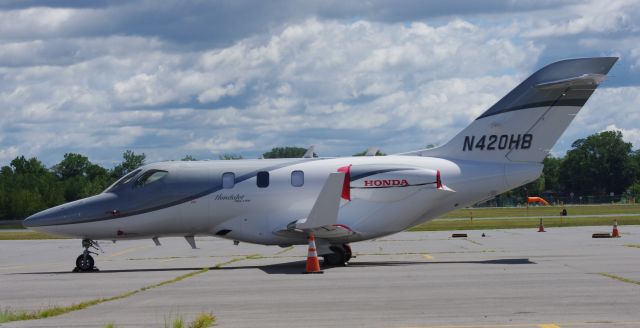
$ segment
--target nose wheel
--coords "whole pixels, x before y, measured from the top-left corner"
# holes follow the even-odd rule
[[[98,255],[98,254],[89,250],[92,248],[97,250],[101,250],[97,242],[89,239],[85,239],[81,241],[84,249],[85,249],[82,254],[77,257],[76,262],[76,266],[72,272],[85,272],[100,271],[94,266],[95,262],[91,254]]]
[[[86,272],[93,271],[94,265],[94,260],[92,256],[88,254],[82,254],[77,257],[76,262],[76,267],[74,271],[82,272]]]

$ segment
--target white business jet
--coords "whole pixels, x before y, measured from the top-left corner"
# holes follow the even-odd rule
[[[309,156],[303,158],[186,162],[163,162],[146,165],[129,173],[100,194],[52,208],[33,215],[23,221],[24,226],[33,230],[81,239],[84,251],[76,260],[76,271],[95,271],[91,248],[99,247],[97,240],[152,239],[159,246],[159,237],[182,236],[195,248],[195,236],[215,236],[236,241],[279,246],[306,244],[310,233],[316,237],[318,252],[327,266],[341,265],[352,259],[351,243],[393,234],[435,218],[450,211],[477,203],[534,180],[541,174],[544,158],[616,62],[615,56],[564,60],[548,65],[533,74],[475,120],[449,142],[440,147],[384,156],[326,158]]]

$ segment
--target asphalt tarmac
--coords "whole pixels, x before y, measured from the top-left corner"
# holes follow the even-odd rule
[[[199,313],[213,313],[219,327],[372,327],[482,328],[491,327],[640,327],[640,226],[620,226],[622,238],[591,239],[593,232],[611,232],[609,227],[550,228],[543,234],[534,229],[470,231],[468,239],[450,238],[452,232],[409,232],[351,245],[356,256],[347,267],[326,268],[322,275],[303,275],[307,250],[305,246],[283,248],[244,244],[234,246],[231,241],[207,237],[196,238],[199,249],[192,250],[183,238],[161,238],[162,247],[156,247],[151,240],[103,242],[104,254],[95,257],[100,273],[71,273],[75,259],[81,251],[80,240],[0,241],[0,311],[38,310],[120,295],[124,297],[51,318],[3,323],[0,327],[103,327],[111,322],[117,327],[163,327],[178,316],[189,322]],[[189,273],[197,273],[178,281],[173,279]]]

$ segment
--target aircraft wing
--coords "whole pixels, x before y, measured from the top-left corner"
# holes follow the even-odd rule
[[[330,174],[307,218],[295,222],[297,229],[311,229],[331,225],[337,223],[337,218],[344,181],[345,173],[339,172]]]
[[[275,234],[299,234],[304,233],[306,236],[309,232],[313,232],[316,237],[330,239],[347,237],[356,233],[348,227],[337,223],[338,212],[340,205],[343,186],[345,178],[345,173],[339,172],[330,174],[314,204],[309,214],[306,218],[297,220],[290,223],[284,228],[276,231]]]

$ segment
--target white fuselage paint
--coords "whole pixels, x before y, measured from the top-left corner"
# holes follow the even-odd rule
[[[224,238],[253,243],[272,245],[304,244],[307,240],[298,236],[285,236],[274,233],[291,222],[307,217],[328,175],[343,166],[376,164],[406,166],[441,171],[442,183],[455,192],[437,192],[430,188],[418,188],[398,199],[385,200],[378,197],[372,200],[354,198],[350,201],[344,201],[339,211],[338,222],[359,233],[345,241],[354,242],[392,234],[437,217],[445,213],[495,196],[503,192],[536,179],[542,171],[542,164],[512,164],[469,161],[413,156],[380,156],[335,158],[306,161],[270,171],[269,187],[257,188],[255,177],[238,183],[231,189],[224,189],[181,204],[141,214],[94,222],[38,227],[32,229],[68,236],[98,240],[132,239],[171,236],[202,235],[214,235],[221,230],[231,230]],[[291,171],[304,171],[304,186],[294,187],[291,183]],[[218,160],[202,163],[215,168]],[[125,235],[116,235],[115,231],[124,231]],[[391,198],[399,198],[391,192]],[[393,188],[384,191],[390,192]]]

